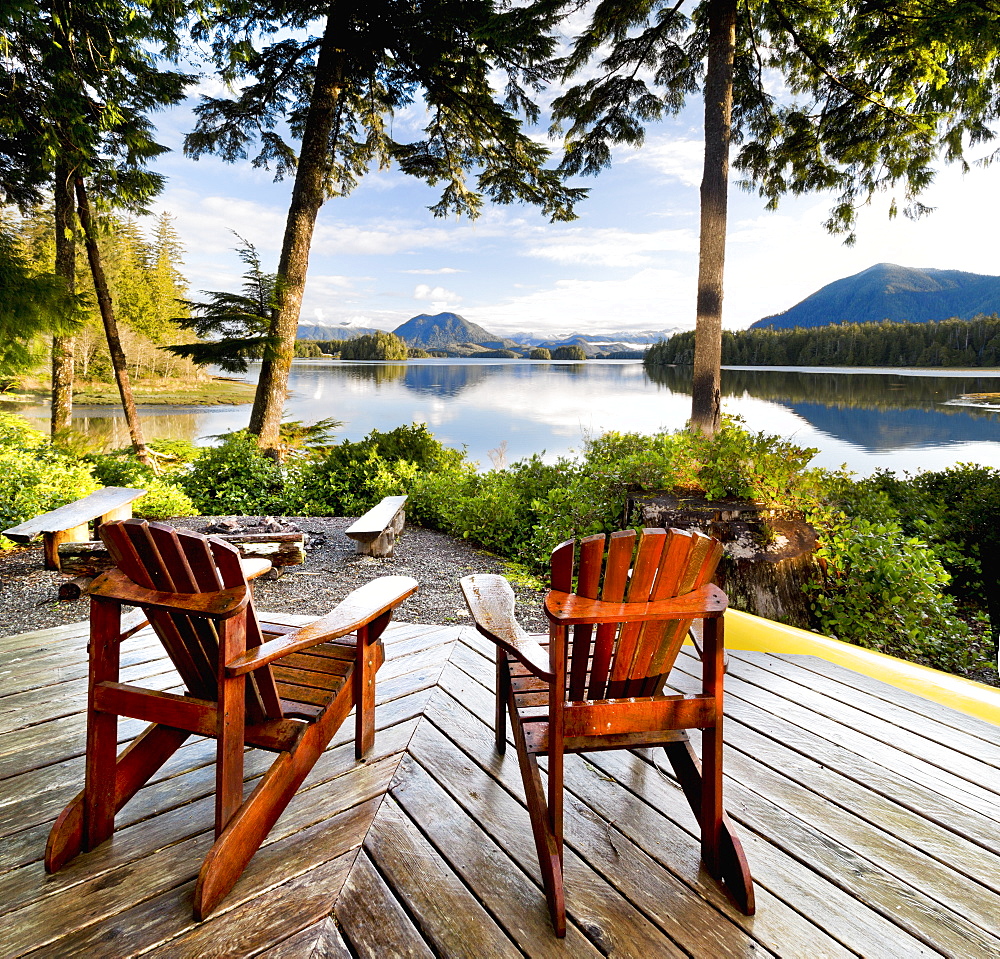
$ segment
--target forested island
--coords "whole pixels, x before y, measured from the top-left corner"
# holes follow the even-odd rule
[[[882,322],[829,324],[821,327],[783,329],[756,329],[723,332],[722,364],[737,366],[843,366],[951,368],[1000,367],[1000,317],[980,315],[970,320],[951,319],[924,323]],[[645,354],[644,363],[652,368],[676,365],[692,365],[694,352],[694,330],[673,336],[650,347]]]

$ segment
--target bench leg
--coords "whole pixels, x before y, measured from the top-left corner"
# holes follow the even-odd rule
[[[44,568],[57,571],[61,569],[58,552],[58,548],[61,543],[76,542],[85,542],[89,540],[89,533],[88,524],[84,523],[72,529],[43,533]]]

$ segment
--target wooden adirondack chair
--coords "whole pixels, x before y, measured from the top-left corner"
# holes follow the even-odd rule
[[[582,538],[574,570],[575,542],[562,543],[551,555],[551,586],[544,603],[550,626],[548,648],[524,631],[514,619],[514,594],[504,577],[477,574],[462,579],[462,589],[479,631],[497,645],[496,746],[502,754],[506,746],[505,709],[509,712],[548,904],[557,937],[566,933],[563,875],[563,756],[568,752],[662,745],[702,829],[701,854],[710,875],[722,881],[738,907],[748,915],[754,912],[753,886],[745,856],[722,805],[723,613],[727,605],[726,595],[710,582],[723,550],[717,540],[693,531],[647,529],[638,538],[632,530]],[[691,696],[663,695],[663,686],[694,619],[702,622],[703,693]],[[685,729],[702,728],[702,763],[696,758]],[[535,757],[548,756],[547,798]]]
[[[50,833],[45,858],[46,871],[54,872],[80,851],[92,849],[112,835],[115,815],[192,733],[217,738],[215,842],[201,868],[194,896],[194,918],[204,919],[228,893],[352,707],[356,706],[355,749],[359,759],[374,742],[374,676],[384,657],[380,639],[394,608],[417,589],[417,581],[405,576],[384,577],[356,589],[328,615],[300,629],[258,621],[237,549],[223,540],[140,520],[105,523],[99,531],[118,567],[96,579],[91,589],[90,679],[85,788],[58,817]],[[119,644],[123,637],[121,605],[140,606],[166,648],[186,688],[183,696],[119,683]],[[246,801],[243,797],[244,745],[275,751],[277,757]],[[116,758],[118,716],[147,720],[152,724]]]

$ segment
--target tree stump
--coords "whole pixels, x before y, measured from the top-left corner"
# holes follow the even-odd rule
[[[654,492],[629,495],[626,522],[639,522],[648,527],[696,529],[718,538],[724,545],[724,555],[716,575],[717,584],[726,591],[731,606],[754,615],[804,628],[811,628],[808,598],[802,587],[817,576],[817,566],[813,555],[817,544],[816,532],[797,511],[770,509],[746,500],[732,499],[709,501],[703,497]]]

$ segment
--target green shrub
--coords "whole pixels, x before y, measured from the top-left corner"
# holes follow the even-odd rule
[[[0,447],[11,447],[19,449],[32,449],[47,445],[48,439],[43,433],[30,426],[25,420],[18,416],[6,413],[0,413]]]
[[[855,485],[844,497],[846,508],[856,514],[862,509],[879,508],[897,520],[907,534],[921,537],[931,544],[951,578],[947,591],[961,602],[988,611],[992,641],[992,657],[996,655],[1000,625],[1000,470],[975,464],[958,464],[943,471],[931,471],[901,478],[890,472],[879,472]]]
[[[344,441],[328,448],[302,467],[294,496],[303,515],[358,515],[375,505],[384,496],[408,493],[418,475],[448,470],[464,461],[464,453],[446,447],[433,437],[424,424],[411,424],[386,432],[374,430],[360,441]]]
[[[64,505],[97,490],[101,485],[93,479],[88,465],[71,459],[49,447],[19,449],[11,446],[0,446],[0,528],[7,528]],[[10,548],[12,543],[0,535],[0,548]]]
[[[812,604],[820,631],[852,643],[953,672],[961,672],[978,665],[973,634],[968,625],[959,618],[952,600],[943,592],[950,578],[934,551],[918,538],[906,536],[898,522],[873,522],[841,513],[832,517],[825,530],[817,556],[823,568],[822,580],[810,586]]]
[[[177,484],[190,497],[199,513],[206,515],[237,515],[286,514],[288,503],[285,469],[261,451],[254,437],[242,430],[227,435],[219,446],[206,448],[194,461],[187,472],[178,475]]]
[[[165,519],[170,517],[196,515],[198,511],[191,499],[177,483],[176,479],[166,476],[158,476],[151,467],[145,465],[136,460],[130,449],[105,455],[92,455],[86,458],[91,462],[94,477],[104,486],[121,486],[146,489],[145,495],[133,503],[133,511],[136,516],[152,519]]]

